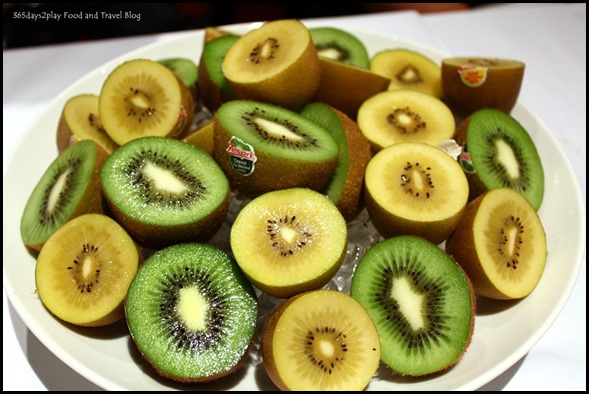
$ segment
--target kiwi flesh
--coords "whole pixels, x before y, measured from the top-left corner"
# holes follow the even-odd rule
[[[270,378],[280,390],[331,391],[365,390],[380,364],[380,336],[370,316],[362,306],[348,294],[333,290],[314,290],[290,298],[274,309],[263,327],[261,343],[264,366]]]
[[[372,156],[370,144],[354,121],[342,112],[326,104],[316,102],[305,105],[300,114],[323,127],[333,135],[340,145],[340,153],[337,166],[331,179],[322,190],[335,204],[347,221],[354,219],[362,208],[364,176],[367,165]]]
[[[396,48],[394,49],[385,49],[375,54],[370,61],[370,70],[391,79],[391,82],[388,89],[410,89],[420,91],[431,95],[437,98],[442,98],[441,65],[420,52],[404,48]]]
[[[161,376],[180,382],[203,382],[215,380],[235,372],[243,362],[249,352],[257,326],[258,306],[256,295],[252,287],[229,255],[216,247],[199,243],[183,243],[164,248],[149,257],[138,271],[129,288],[125,306],[126,319],[131,337],[144,358]]]
[[[115,217],[139,244],[145,247],[156,249],[176,243],[195,241],[206,241],[219,229],[225,219],[229,204],[230,190],[229,183],[223,172],[211,156],[201,149],[179,140],[166,137],[144,137],[130,141],[122,146],[105,161],[100,174],[104,194],[109,207]]]
[[[357,265],[353,275],[350,293],[368,312],[376,326],[381,338],[381,361],[399,374],[409,376],[424,376],[439,373],[456,365],[470,344],[474,329],[476,302],[473,286],[465,272],[452,258],[434,244],[417,236],[405,235],[386,239],[369,248]]]
[[[102,86],[99,96],[99,113],[105,130],[114,141],[120,145],[137,138],[148,136],[166,136],[178,138],[182,138],[190,128],[194,114],[194,103],[189,89],[172,70],[156,61],[147,59],[133,59],[124,62],[117,66],[107,77]]]
[[[470,277],[477,295],[500,300],[520,299],[529,295],[536,287],[543,274],[547,256],[547,246],[545,230],[536,210],[522,194],[510,188],[498,188],[487,191],[469,203],[453,234],[448,239],[445,245],[446,251],[460,264]]]
[[[214,114],[214,157],[229,179],[233,188],[253,196],[274,190],[296,187],[305,187],[315,190],[321,190],[331,177],[337,165],[340,148],[338,143],[329,132],[320,126],[295,112],[272,104],[246,100],[232,100],[222,105]]]
[[[85,139],[90,139],[94,141],[109,154],[118,148],[118,144],[115,143],[106,132],[102,126],[99,114],[99,100],[98,95],[92,94],[80,94],[72,97],[65,102],[58,124],[56,139],[59,154],[72,144]]]
[[[476,111],[464,120],[457,129],[454,138],[457,143],[463,148],[460,161],[469,182],[470,192],[469,199],[470,201],[490,189],[501,187],[508,187],[518,191],[525,195],[535,209],[539,209],[542,203],[544,194],[544,175],[543,164],[533,140],[527,130],[510,114],[498,109],[487,108]]]
[[[396,143],[382,150],[371,159],[366,169],[365,180],[366,208],[372,223],[382,236],[386,238],[407,234],[420,236],[436,244],[440,244],[451,234],[458,222],[468,201],[469,189],[467,178],[456,160],[441,149],[424,143]]]
[[[472,57],[455,57],[442,59],[441,66],[441,78],[443,98],[459,119],[463,118],[480,109],[489,108],[495,108],[510,113],[517,101],[523,80],[526,64],[519,60],[489,57],[474,56]]]
[[[369,69],[370,60],[368,52],[365,45],[358,37],[347,31],[339,28],[331,27],[316,27],[308,29],[310,33],[318,54],[321,57],[334,60],[366,69]]]
[[[39,251],[47,239],[60,227],[69,220],[86,213],[103,213],[102,189],[99,172],[108,154],[92,140],[82,140],[66,149],[50,164],[34,187],[26,203],[21,219],[20,230],[23,243],[29,248]]]
[[[230,246],[236,261],[250,282],[260,290],[274,297],[287,298],[305,291],[321,288],[333,277],[340,267],[346,254],[347,246],[347,227],[345,219],[330,199],[321,193],[305,188],[292,188],[268,192],[249,201],[238,214],[231,228],[230,237]]]
[[[297,19],[280,19],[267,22],[241,36],[228,50],[223,61],[222,69],[237,98],[266,102],[281,106],[297,111],[314,98],[320,83],[321,72],[318,55],[307,27]]]
[[[35,277],[37,293],[44,306],[55,316],[63,321],[80,326],[97,327],[112,324],[124,318],[123,304],[130,284],[143,260],[142,251],[123,228],[111,218],[103,214],[90,213],[79,216],[67,222],[49,237],[38,256],[35,268]]]
[[[222,68],[224,57],[229,49],[240,37],[232,34],[226,34],[218,37],[204,44],[199,63],[199,96],[204,106],[212,112],[213,112],[223,103],[235,98],[235,94],[223,72]]]
[[[364,135],[371,143],[373,151],[377,152],[387,146],[401,142],[419,142],[437,146],[445,140],[452,138],[456,128],[456,121],[450,109],[442,100],[425,93],[408,89],[400,89],[396,90],[390,90],[376,94],[365,101],[358,110],[357,122]]]
[[[333,106],[347,115],[353,120],[357,119],[358,110],[364,101],[378,93],[386,91],[390,81],[390,79],[375,73],[369,70],[334,60],[321,57],[320,59],[321,75],[319,87],[313,101],[320,102]]]

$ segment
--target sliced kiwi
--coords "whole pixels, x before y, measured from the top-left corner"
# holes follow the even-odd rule
[[[125,308],[127,322],[131,336],[143,357],[164,377],[181,382],[201,382],[214,380],[233,373],[242,363],[249,351],[257,327],[258,307],[254,290],[229,255],[213,246],[196,243],[187,243],[170,246],[150,256],[141,267],[129,287]]]
[[[271,104],[245,100],[232,100],[219,107],[214,116],[215,127],[214,134],[214,157],[224,171],[234,187],[252,195],[258,195],[268,191],[294,187],[307,187],[318,191],[328,182],[337,165],[340,148],[338,143],[327,130],[293,111]]]
[[[44,306],[59,319],[72,324],[82,326],[103,326],[114,323],[124,317],[123,303],[129,286],[143,260],[142,252],[125,230],[114,220],[104,214],[83,214],[66,223],[50,236],[38,256],[35,271],[35,277],[37,292]]]
[[[264,366],[272,381],[282,390],[319,391],[334,391],[365,390],[380,364],[380,336],[370,316],[364,308],[348,294],[332,290],[315,290],[291,298],[283,303],[274,310],[264,325],[261,342]]]
[[[365,175],[366,207],[372,223],[384,238],[408,234],[421,236],[436,244],[442,243],[454,229],[468,201],[469,191],[468,182],[460,166],[455,159],[440,149],[424,143],[397,143],[382,150],[371,159],[367,167]]]
[[[23,243],[34,250],[40,250],[46,240],[60,227],[69,220],[86,213],[103,213],[102,189],[99,174],[107,153],[92,140],[83,140],[67,148],[50,164],[33,189],[26,203],[21,220],[20,230]]]
[[[547,246],[545,230],[536,210],[522,194],[510,188],[496,188],[488,191],[478,197],[468,205],[454,232],[448,239],[445,246],[447,252],[454,257],[467,273],[473,282],[475,292],[479,295],[495,299],[519,299],[528,296],[536,287],[543,273],[547,256]]]
[[[99,96],[99,113],[105,130],[114,141],[120,145],[137,138],[148,136],[167,136],[181,138],[188,130],[192,124],[194,102],[187,87],[172,70],[156,61],[145,59],[132,59],[117,66],[107,77],[102,86]]]
[[[361,259],[354,272],[350,291],[352,296],[366,309],[374,322],[381,337],[381,359],[383,363],[401,375],[416,376],[430,375],[450,368],[456,364],[469,346],[473,334],[476,308],[473,288],[467,275],[445,252],[430,242],[415,236],[398,236],[381,241],[370,248]]]
[[[199,95],[202,101],[203,105],[213,112],[223,103],[235,98],[235,94],[225,76],[222,69],[223,60],[230,47],[238,40],[239,36],[230,34],[220,36],[212,40],[207,42],[204,46],[199,63]]]
[[[366,47],[360,39],[348,31],[339,28],[331,27],[316,27],[309,30],[319,56],[363,68],[369,69],[370,59]]]
[[[357,122],[363,133],[371,143],[375,152],[395,143],[402,142],[421,142],[437,146],[445,140],[452,138],[456,127],[456,121],[451,111],[445,103],[436,97],[417,91],[406,89],[384,91],[377,94],[364,101],[358,111]]]
[[[488,57],[475,56],[471,57],[455,57],[442,59],[441,68],[441,79],[444,99],[459,119],[465,117],[480,109],[489,108],[496,108],[508,113],[512,110],[516,103],[524,77],[525,63],[518,60]]]
[[[404,48],[396,48],[383,50],[375,54],[370,61],[370,70],[391,79],[389,89],[410,89],[420,91],[431,95],[437,98],[442,98],[441,65],[420,52]]]
[[[362,205],[363,186],[366,167],[372,156],[370,144],[354,121],[342,112],[324,103],[310,103],[303,108],[300,114],[323,127],[333,135],[340,145],[340,153],[337,166],[331,179],[322,191],[334,202],[346,220],[349,221],[356,217]]]
[[[319,192],[304,188],[291,188],[266,193],[249,201],[238,214],[231,228],[230,244],[234,257],[248,279],[259,289],[272,296],[286,298],[302,292],[320,288],[330,280],[342,264],[347,248],[347,226],[344,218],[330,199]]]
[[[544,172],[542,162],[534,142],[528,132],[515,118],[503,111],[489,108],[477,111],[462,122],[456,130],[455,141],[464,148],[460,160],[469,181],[471,201],[481,194],[490,189],[501,187],[508,187],[518,191],[525,195],[537,211],[542,204],[544,192]]]
[[[280,19],[267,22],[243,35],[231,46],[223,60],[223,72],[235,93],[237,98],[266,102],[282,106],[294,110],[299,110],[314,98],[319,85],[321,72],[318,55],[307,27],[297,19]]]
[[[56,138],[57,142],[58,152],[61,153],[72,144],[89,138],[95,142],[109,154],[119,147],[110,137],[103,128],[98,111],[99,111],[99,99],[97,95],[93,94],[79,94],[68,99],[63,108],[59,119]]]
[[[201,149],[189,144],[172,138],[162,137],[143,137],[124,144],[106,160],[100,174],[106,200],[114,216],[133,237],[143,246],[155,249],[175,243],[207,240],[219,229],[226,216],[229,202],[230,190],[227,178],[211,156]]]

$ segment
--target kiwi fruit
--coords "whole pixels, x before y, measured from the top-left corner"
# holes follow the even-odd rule
[[[348,31],[334,27],[323,27],[308,28],[310,33],[318,54],[321,57],[345,63],[366,69],[369,69],[370,60],[368,52],[363,42],[357,37]]]
[[[337,165],[340,149],[338,142],[328,131],[294,111],[271,104],[247,100],[232,100],[222,105],[214,114],[214,152],[213,156],[225,173],[234,188],[252,196],[258,195],[269,191],[295,187],[305,187],[315,190],[321,190],[330,179]]]
[[[222,69],[223,60],[228,50],[239,38],[237,35],[230,34],[220,36],[204,44],[200,59],[198,72],[199,76],[199,95],[204,106],[212,112],[213,112],[223,103],[235,98],[235,94],[225,76]]]
[[[487,191],[468,204],[464,213],[455,230],[447,240],[445,246],[447,252],[460,264],[470,277],[477,295],[500,300],[520,299],[529,295],[536,287],[543,273],[547,257],[547,244],[545,231],[536,210],[522,194],[510,188],[498,188]]]
[[[251,347],[257,327],[258,305],[254,290],[230,256],[216,247],[199,243],[182,243],[165,248],[150,256],[141,267],[130,285],[125,305],[126,320],[131,337],[144,359],[162,376],[172,380],[186,383],[212,381],[233,373],[241,366]]]
[[[368,163],[372,156],[370,144],[354,121],[345,114],[335,108],[323,103],[310,103],[303,108],[300,114],[323,127],[331,133],[340,145],[340,153],[337,166],[332,177],[322,191],[331,199],[347,221],[354,219],[362,207],[363,196],[364,174]]]
[[[330,199],[317,191],[305,188],[291,188],[268,192],[249,201],[238,214],[231,228],[230,235],[230,246],[236,261],[250,282],[260,290],[274,297],[287,298],[305,291],[321,288],[335,275],[342,263],[347,251],[347,227],[345,219]]]
[[[454,137],[457,143],[463,147],[460,161],[469,182],[470,192],[469,201],[490,189],[501,187],[508,187],[518,191],[525,195],[535,209],[539,209],[542,203],[544,194],[544,173],[542,161],[532,138],[525,128],[512,115],[500,110],[489,108],[476,111],[459,124]]]
[[[489,57],[472,56],[474,57],[455,57],[442,59],[441,66],[441,81],[444,101],[448,104],[458,118],[463,118],[480,109],[489,108],[495,108],[510,113],[517,101],[523,80],[526,64],[518,60]]]
[[[21,237],[25,245],[34,250],[39,251],[47,239],[60,227],[69,220],[86,213],[103,213],[102,189],[99,172],[108,154],[92,140],[82,140],[66,149],[50,164],[34,187],[26,203],[21,219],[20,227]]]
[[[158,59],[158,62],[173,71],[188,89],[192,96],[193,104],[198,102],[198,97],[197,88],[199,67],[195,62],[188,58],[182,57],[173,57],[169,58]]]
[[[370,316],[363,306],[346,293],[333,290],[314,290],[290,298],[274,309],[263,327],[261,343],[264,366],[270,378],[280,390],[305,391],[338,391],[365,390],[380,364],[380,336]]]
[[[137,245],[123,228],[111,218],[103,214],[90,213],[79,216],[65,223],[48,238],[38,256],[35,268],[35,277],[37,293],[44,306],[55,316],[65,322],[80,326],[97,327],[111,324],[124,318],[123,304],[130,284],[143,260],[143,254]]]
[[[436,97],[418,91],[406,89],[397,89],[379,93],[366,100],[358,110],[357,122],[363,133],[370,142],[374,153],[390,145],[401,142],[419,142],[437,146],[444,141],[453,137],[456,127],[456,121],[451,111],[445,103]]]
[[[364,101],[380,92],[386,91],[391,80],[369,70],[334,60],[321,57],[320,59],[321,75],[319,87],[313,101],[328,104],[338,109],[355,121],[357,118],[358,110]]]
[[[201,149],[176,139],[165,137],[142,137],[124,144],[105,161],[100,174],[104,195],[112,214],[117,220],[141,246],[156,249],[176,243],[195,241],[206,241],[219,229],[225,219],[229,204],[230,190],[227,178],[212,157]]]
[[[388,89],[392,90],[397,89],[410,89],[420,91],[431,95],[437,98],[442,98],[441,65],[425,55],[417,51],[404,48],[395,48],[393,49],[386,49],[376,53],[370,60],[370,70],[376,73],[384,76],[390,78],[391,82]]]
[[[457,364],[470,344],[474,330],[476,302],[473,286],[464,270],[448,255],[434,244],[417,236],[405,235],[386,239],[369,248],[356,266],[352,279],[350,294],[368,311],[381,337],[381,361],[395,372],[407,376],[423,376],[435,374],[447,370]]]
[[[372,223],[381,235],[385,238],[402,235],[415,235],[420,236],[436,244],[442,243],[454,229],[463,212],[468,201],[469,187],[465,174],[457,161],[441,149],[424,143],[397,143],[382,150],[371,159],[366,169],[365,180],[366,208]]]
[[[212,118],[208,118],[201,123],[195,130],[191,130],[187,136],[181,140],[185,142],[196,146],[202,149],[210,155],[213,156],[214,134],[214,123]]]
[[[194,104],[192,97],[188,88],[172,70],[156,61],[147,59],[133,59],[124,62],[116,67],[107,77],[102,86],[99,96],[99,113],[105,130],[115,143],[122,145],[134,139],[147,136],[166,136],[178,138],[182,138],[192,124]]]
[[[281,106],[297,111],[313,99],[319,86],[321,71],[318,54],[310,34],[306,26],[297,19],[280,19],[267,22],[243,35],[229,48],[223,60],[222,70],[237,98],[266,102]]]
[[[99,114],[99,100],[98,95],[92,94],[80,94],[72,97],[66,101],[62,110],[58,123],[56,139],[59,154],[72,144],[86,139],[90,139],[97,143],[101,148],[109,154],[118,148],[118,144],[115,143],[106,132],[102,126]]]

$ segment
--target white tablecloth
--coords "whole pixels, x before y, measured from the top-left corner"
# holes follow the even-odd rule
[[[457,56],[476,54],[520,59],[526,63],[526,75],[520,98],[530,109],[541,117],[565,151],[576,173],[585,205],[586,192],[586,3],[564,5],[524,4],[486,7],[471,11],[421,15],[414,12],[386,13],[324,20],[330,24],[388,33],[410,39]],[[3,153],[5,170],[11,151],[26,131],[30,122],[61,91],[90,71],[119,55],[171,35],[167,34],[33,48],[3,50]],[[523,359],[481,389],[506,390],[586,390],[586,258],[583,257],[582,271],[567,305],[551,328]],[[68,367],[39,342],[23,323],[4,294],[3,299],[3,390],[96,390],[100,389]]]

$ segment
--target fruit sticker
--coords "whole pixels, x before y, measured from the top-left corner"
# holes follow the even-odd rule
[[[252,174],[255,168],[255,163],[257,160],[253,146],[247,143],[236,136],[232,136],[226,149],[226,151],[229,157],[231,167],[238,173],[244,176],[248,176]]]
[[[186,123],[187,113],[187,112],[183,105],[181,105],[180,108],[179,115],[176,123],[173,129],[174,130],[172,134],[174,136],[175,136],[181,133],[184,129]]]
[[[467,173],[471,174],[476,173],[476,171],[472,163],[472,160],[470,154],[467,150],[465,145],[458,159],[465,173]]]
[[[461,79],[464,84],[470,87],[477,87],[482,85],[486,81],[487,73],[487,68],[483,67],[473,66],[462,66],[458,68],[458,72]]]

